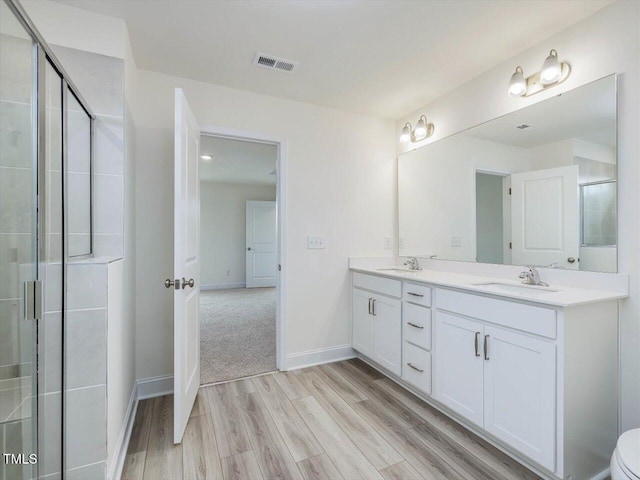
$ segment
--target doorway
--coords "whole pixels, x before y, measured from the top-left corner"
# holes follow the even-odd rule
[[[277,370],[277,321],[279,248],[278,181],[279,146],[275,143],[246,138],[223,136],[203,132],[200,141],[199,181],[200,185],[200,242],[201,267],[200,298],[200,377],[202,385],[222,382]]]
[[[481,263],[498,264],[506,263],[508,244],[507,238],[510,226],[506,225],[508,203],[505,199],[505,194],[508,188],[509,177],[502,174],[488,172],[476,171],[476,261]]]

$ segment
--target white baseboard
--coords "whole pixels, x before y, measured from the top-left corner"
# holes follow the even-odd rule
[[[350,344],[326,348],[286,355],[286,364],[283,370],[290,370],[322,364],[334,362],[354,358],[356,355]]]
[[[609,467],[598,474],[592,477],[591,480],[604,480],[610,477],[611,471]]]
[[[136,382],[133,387],[122,428],[119,436],[111,462],[107,467],[107,479],[112,480],[120,480],[125,462],[128,446],[136,416],[138,403],[138,385]]]
[[[138,380],[137,383],[138,400],[139,400],[161,396],[173,393],[174,383],[173,375],[168,375],[164,376],[154,377]]]
[[[241,288],[245,288],[247,283],[241,282],[237,283],[225,283],[209,284],[201,285],[200,288],[201,291],[216,290],[232,289]]]

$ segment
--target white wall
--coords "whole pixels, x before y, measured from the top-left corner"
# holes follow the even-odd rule
[[[173,370],[173,296],[162,284],[173,272],[173,142],[173,100],[175,87],[182,87],[200,124],[246,130],[277,137],[286,141],[285,228],[286,255],[282,262],[285,281],[286,349],[291,354],[350,344],[350,306],[348,257],[358,255],[390,255],[394,250],[384,250],[384,237],[393,237],[395,212],[395,152],[393,122],[204,83],[138,69],[136,92],[128,98],[133,102],[136,125],[136,240],[137,328],[136,357],[137,377],[142,378],[171,374]],[[327,244],[325,250],[307,250],[306,235],[325,235]]]
[[[201,288],[241,288],[245,286],[246,278],[246,204],[247,200],[266,201],[276,201],[276,187],[268,185],[253,185],[231,184],[203,181],[200,183],[201,201],[201,243],[201,267]]]
[[[638,233],[640,221],[638,186],[640,179],[638,159],[640,152],[639,92],[640,34],[638,27],[640,20],[640,3],[632,1],[618,1],[592,16],[557,34],[483,74],[469,83],[454,90],[428,105],[422,107],[396,122],[396,140],[405,121],[415,122],[420,114],[426,114],[436,127],[434,136],[422,143],[429,143],[613,73],[619,73],[618,94],[619,235],[618,271],[630,274],[631,298],[620,303],[621,391],[621,425],[623,430],[640,426],[640,328],[639,240]],[[558,50],[560,58],[572,64],[572,73],[565,83],[555,88],[528,98],[512,98],[505,93],[508,81],[516,66],[521,65],[526,73],[537,72],[552,47]],[[398,143],[398,152],[404,152],[408,147]]]

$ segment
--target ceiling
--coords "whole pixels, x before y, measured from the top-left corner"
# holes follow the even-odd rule
[[[379,117],[396,119],[435,99],[500,63],[588,16],[612,2],[608,0],[285,0],[212,1],[191,0],[55,0],[68,5],[124,19],[127,24],[137,66],[141,68],[280,97]],[[287,73],[265,69],[251,64],[257,51],[299,62],[296,73]]]
[[[616,80],[613,75],[599,80],[485,123],[464,132],[465,135],[524,148],[530,148],[571,138],[576,138],[610,147],[615,147],[617,135],[616,126]],[[516,126],[530,124],[530,128],[520,130]]]
[[[277,150],[275,145],[202,135],[201,140],[200,151],[201,155],[208,154],[212,156],[212,160],[200,160],[200,167],[199,176],[201,181],[206,181],[222,183],[253,185],[276,185],[276,176],[270,174],[276,168]]]

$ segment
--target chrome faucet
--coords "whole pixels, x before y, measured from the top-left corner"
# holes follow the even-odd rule
[[[414,257],[409,257],[409,258],[405,263],[404,261],[404,265],[408,266],[410,270],[414,270],[418,271],[423,269],[422,268],[419,264],[418,258]]]
[[[539,272],[537,270],[534,266],[526,266],[527,270],[520,273],[519,278],[523,279],[522,283],[527,285],[544,286],[549,286],[548,284],[540,280]]]

